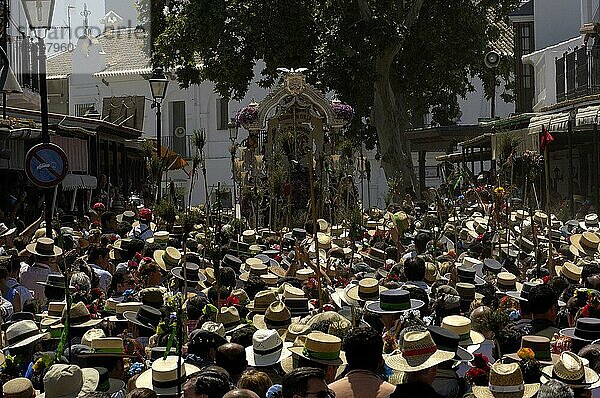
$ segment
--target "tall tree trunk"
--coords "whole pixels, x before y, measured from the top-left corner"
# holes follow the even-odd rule
[[[376,61],[375,67],[377,78],[374,84],[374,104],[371,116],[377,131],[381,154],[381,164],[388,180],[393,178],[400,179],[400,185],[405,191],[412,190],[419,196],[418,183],[414,171],[409,145],[405,132],[409,124],[408,115],[401,94],[395,93],[392,87],[390,77],[394,60],[400,51],[410,29],[418,18],[424,0],[413,0],[412,6],[403,19],[404,32],[398,39],[384,50]]]

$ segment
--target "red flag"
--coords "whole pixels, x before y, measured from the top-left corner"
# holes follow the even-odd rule
[[[545,127],[546,126],[542,126],[542,131],[540,137],[540,147],[541,151],[544,151],[547,145],[554,141],[554,138],[550,133]]]

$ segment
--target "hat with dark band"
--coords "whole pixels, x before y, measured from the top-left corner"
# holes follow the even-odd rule
[[[418,309],[424,305],[423,301],[410,298],[410,294],[408,291],[400,289],[392,289],[394,290],[381,291],[379,301],[367,303],[365,308],[370,311],[378,314],[393,313],[400,313],[405,311]]]
[[[351,299],[359,301],[359,300],[368,301],[374,301],[378,299],[381,292],[387,290],[387,288],[380,286],[377,279],[373,278],[365,278],[360,280],[358,284],[353,286],[347,290],[346,295]]]
[[[128,321],[144,328],[152,330],[156,329],[162,318],[162,314],[160,310],[146,305],[141,305],[137,312],[126,311],[122,314]]]

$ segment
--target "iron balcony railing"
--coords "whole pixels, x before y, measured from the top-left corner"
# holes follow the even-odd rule
[[[35,92],[39,92],[39,79],[38,66],[39,52],[37,43],[32,42],[32,39],[28,37],[11,37],[7,45],[7,55],[9,59],[10,65],[18,81],[22,87],[30,89]]]
[[[555,59],[556,75],[556,92],[557,102],[579,98],[594,94],[600,94],[600,48],[577,47],[569,52],[565,52],[562,57]]]

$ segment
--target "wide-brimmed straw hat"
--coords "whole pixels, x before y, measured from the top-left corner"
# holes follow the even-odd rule
[[[374,278],[365,278],[360,280],[358,284],[351,287],[346,293],[348,297],[354,300],[370,301],[374,301],[379,299],[380,292],[388,290],[388,289],[384,287],[379,285],[378,280]]]
[[[157,264],[165,271],[169,271],[174,268],[178,266],[181,260],[182,256],[178,249],[172,247],[168,247],[164,250],[155,250],[153,257]]]
[[[147,243],[151,244],[155,243],[161,245],[167,245],[169,241],[170,237],[170,235],[168,231],[156,231],[153,235],[153,236],[147,239],[146,240]]]
[[[54,257],[62,255],[63,251],[60,247],[55,246],[54,239],[42,237],[37,239],[36,242],[30,244],[26,246],[26,250],[30,253],[43,257]]]
[[[279,301],[275,301],[269,305],[264,315],[260,314],[255,314],[252,320],[254,325],[257,329],[265,329],[286,330],[292,321],[292,317],[291,312],[285,304]]]
[[[570,240],[570,251],[574,254],[581,257],[588,256],[592,256],[598,252],[600,241],[600,236],[595,233],[586,231],[581,234],[577,234],[571,235]]]
[[[339,366],[346,363],[345,354],[341,349],[342,342],[339,337],[329,334],[321,332],[312,332],[307,335],[302,347],[295,346],[289,349],[293,354],[311,361],[326,365]]]
[[[597,214],[595,213],[590,213],[585,216],[583,221],[580,222],[579,225],[583,230],[588,230],[597,231],[599,227],[599,219]]]
[[[69,320],[69,327],[79,329],[92,328],[97,325],[101,323],[104,319],[93,319],[88,309],[83,302],[80,301],[72,305],[68,316]],[[62,316],[63,322],[66,318],[66,306]]]
[[[498,361],[491,366],[489,377],[489,386],[473,386],[473,394],[478,398],[529,398],[533,396],[539,391],[540,383],[530,384],[525,384],[520,366],[516,363],[505,364]]]
[[[199,372],[199,368],[191,364],[185,363],[184,359],[177,356],[167,356],[166,359],[160,358],[154,361],[151,368],[140,374],[136,380],[135,385],[138,388],[147,388],[152,390],[159,395],[176,395],[178,386],[182,386],[185,382],[188,375]]]
[[[261,262],[260,263],[256,262],[257,263],[252,263],[249,270],[242,273],[239,277],[240,280],[246,282],[249,278],[251,276],[255,276],[260,277],[260,276],[268,273],[268,266]]]
[[[482,334],[471,329],[471,320],[466,317],[458,315],[451,315],[443,318],[442,320],[441,327],[454,332],[459,335],[460,340],[459,345],[466,346],[480,344],[486,339]]]
[[[391,289],[393,290],[382,291],[380,294],[379,300],[374,302],[368,302],[365,307],[369,311],[379,314],[394,313],[401,313],[410,310],[414,310],[420,308],[424,305],[423,301],[410,298],[410,292],[402,289]]]
[[[19,321],[8,327],[5,334],[6,342],[6,348],[13,349],[26,346],[32,344],[49,337],[49,334],[40,332],[35,322],[30,320],[22,320],[24,321]]]
[[[287,349],[293,345],[288,342],[283,342],[279,334],[276,330],[266,329],[268,330],[259,329],[253,333],[252,346],[246,348],[246,358],[249,366],[262,367],[271,366],[278,363],[283,359],[289,357],[292,353]]]
[[[528,335],[521,336],[521,349],[530,349],[534,354],[534,359],[543,364],[552,364],[557,362],[560,356],[551,352],[551,346],[550,339],[544,336]],[[520,361],[521,359],[517,353],[512,353],[505,355],[508,357],[515,360]]]
[[[142,302],[125,302],[121,303],[118,303],[115,310],[115,314],[105,318],[107,320],[112,323],[119,322],[127,322],[127,320],[123,314],[128,311],[131,312],[136,313],[143,304]]]
[[[131,356],[126,353],[124,349],[123,338],[117,337],[99,337],[91,340],[91,351],[87,353],[81,354],[79,356],[86,357],[114,357],[118,358]]]
[[[408,372],[415,372],[427,369],[454,358],[455,352],[439,350],[433,340],[429,331],[409,331],[404,334],[403,343],[401,353],[388,356],[385,360],[386,365],[392,369],[397,371]]]
[[[99,372],[93,368],[81,368],[77,365],[53,364],[48,370],[43,379],[44,385],[45,393],[40,395],[41,398],[78,398],[95,391],[99,382]]]
[[[569,351],[562,352],[557,362],[553,365],[546,366],[542,370],[541,382],[545,383],[550,379],[558,380],[566,384],[572,388],[578,388],[589,389],[596,386],[593,386],[600,381],[599,375],[593,370],[584,364],[581,357]]]

